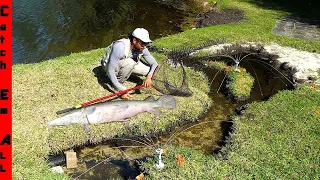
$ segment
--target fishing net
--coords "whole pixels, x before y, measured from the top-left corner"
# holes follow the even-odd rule
[[[182,60],[166,59],[160,63],[155,72],[153,79],[153,86],[155,89],[163,94],[167,94],[177,96],[182,96],[187,97],[192,95],[192,91],[189,88],[187,80],[187,74],[183,65],[183,64]]]
[[[215,39],[194,47],[190,47],[184,46],[180,48],[171,50],[167,54],[168,58],[159,63],[158,67],[155,72],[153,78],[153,85],[155,89],[163,94],[168,94],[176,96],[182,96],[187,97],[192,95],[192,91],[189,89],[187,73],[183,61],[190,55],[204,48],[221,43],[224,39]]]

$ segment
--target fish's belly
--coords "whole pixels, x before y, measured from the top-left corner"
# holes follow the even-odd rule
[[[95,117],[97,118],[96,123],[117,122],[115,121],[125,121],[132,117],[137,115],[143,112],[141,108],[134,107],[130,107],[125,110],[121,111],[112,111],[105,112],[107,111],[102,111],[99,116]]]

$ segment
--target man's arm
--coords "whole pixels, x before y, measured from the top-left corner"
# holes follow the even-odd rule
[[[152,77],[154,72],[158,65],[158,64],[154,58],[150,53],[148,49],[146,48],[145,48],[142,53],[143,53],[143,56],[147,62],[151,67],[149,68],[151,68],[147,76],[148,77],[149,75],[150,79]]]
[[[145,87],[149,87],[152,86],[152,79],[154,72],[158,65],[158,64],[154,58],[150,53],[147,48],[143,50],[143,56],[147,62],[150,66],[150,70],[144,82]]]
[[[158,64],[154,58],[150,53],[147,48],[143,50],[143,56],[147,62],[150,66],[150,70],[144,82],[145,87],[148,87],[152,85],[152,79],[154,72],[158,65]]]

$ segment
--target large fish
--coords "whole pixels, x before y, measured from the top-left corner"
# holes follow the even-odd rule
[[[127,121],[131,117],[141,113],[146,112],[154,114],[159,114],[162,112],[155,108],[161,107],[169,109],[176,107],[176,101],[174,97],[169,95],[162,95],[157,101],[151,96],[143,100],[124,100],[107,102],[96,104],[77,110],[71,112],[61,117],[47,123],[47,125],[52,126],[66,125],[77,124],[85,124],[85,130],[87,131],[89,130],[87,126],[89,124],[96,124],[109,122],[120,121]]]

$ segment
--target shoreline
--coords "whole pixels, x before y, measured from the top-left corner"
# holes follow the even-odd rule
[[[264,45],[263,46],[266,51],[271,54],[279,56],[277,60],[280,65],[278,66],[284,69],[282,70],[290,70],[294,72],[292,78],[295,82],[300,83],[307,82],[311,82],[315,80],[319,81],[320,75],[316,72],[320,70],[320,54],[300,50],[290,47],[285,47],[281,46],[276,43],[272,42],[272,43]],[[208,48],[202,49],[205,51],[211,51],[215,52],[221,49],[225,46],[228,46],[232,44],[218,44],[220,45],[215,45]],[[250,45],[256,46],[260,43],[249,43],[243,46]]]

